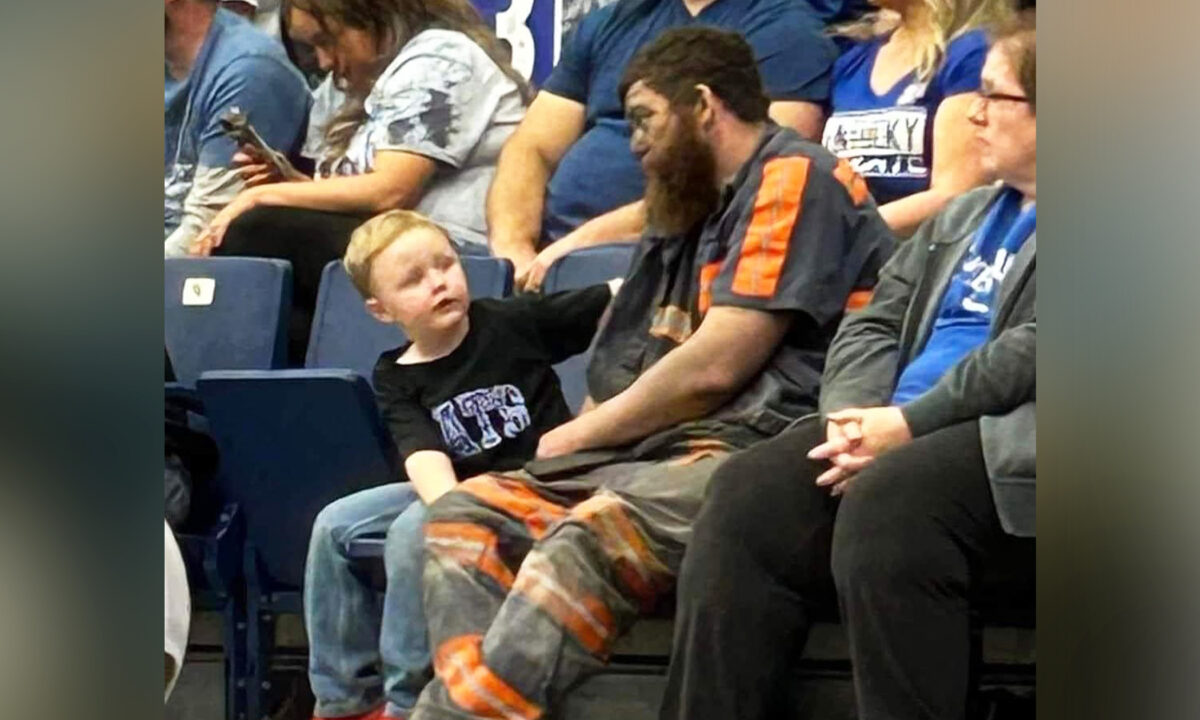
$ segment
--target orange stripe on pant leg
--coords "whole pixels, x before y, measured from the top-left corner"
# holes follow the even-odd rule
[[[469,479],[460,484],[456,489],[470,494],[489,506],[500,510],[523,522],[535,539],[540,539],[553,524],[565,517],[566,509],[538,495],[522,483],[493,475],[480,475]]]
[[[573,508],[571,514],[586,525],[599,540],[602,552],[612,561],[619,580],[638,603],[644,613],[652,610],[659,596],[668,589],[673,579],[672,573],[651,551],[643,536],[625,512],[622,501],[613,495],[597,494]]]
[[[561,583],[553,567],[544,554],[534,550],[528,555],[519,572],[513,590],[519,592],[549,615],[575,637],[586,650],[597,657],[605,657],[616,632],[615,622],[607,606],[597,597],[578,592],[578,588],[569,588]]]
[[[435,672],[444,684],[452,701],[468,712],[479,717],[509,720],[538,720],[544,713],[539,706],[529,701],[490,670],[483,662],[481,649],[482,635],[465,635],[449,639],[438,647],[434,660]]]
[[[807,157],[779,157],[764,164],[762,181],[756,197],[752,217],[743,240],[731,290],[738,295],[757,297],[770,297],[774,295],[786,257],[794,227],[799,220],[810,161]]]
[[[426,546],[430,552],[450,559],[466,567],[474,567],[493,579],[507,591],[512,587],[515,578],[513,572],[502,562],[497,549],[498,541],[496,536],[491,530],[475,524],[451,522],[428,522],[425,530]]]

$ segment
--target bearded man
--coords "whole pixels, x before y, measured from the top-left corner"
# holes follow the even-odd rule
[[[604,662],[615,639],[671,590],[709,479],[727,455],[768,438],[815,409],[824,353],[849,301],[871,287],[894,242],[859,177],[825,150],[772,123],[750,46],[738,34],[696,27],[669,31],[635,55],[619,86],[633,131],[631,146],[647,175],[648,229],[599,339],[589,372],[590,410],[541,437],[537,458],[520,472],[471,477],[431,506],[426,533],[425,603],[437,677],[423,693],[411,718],[540,717],[552,712],[565,692]]]

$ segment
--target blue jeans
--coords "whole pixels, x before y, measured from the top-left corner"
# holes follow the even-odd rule
[[[410,484],[396,483],[361,491],[331,503],[320,512],[314,523],[306,564],[304,610],[310,648],[309,673],[318,717],[337,717],[367,712],[387,700],[387,715],[407,716],[430,677],[430,654],[422,596],[423,543],[426,507]],[[386,535],[384,558],[388,586],[382,600],[370,583],[363,561],[348,556],[350,542],[358,538]]]

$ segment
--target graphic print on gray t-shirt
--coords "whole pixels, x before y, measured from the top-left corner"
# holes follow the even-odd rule
[[[484,202],[502,146],[523,117],[525,108],[518,86],[465,34],[451,30],[429,29],[415,35],[377,79],[362,106],[367,117],[357,129],[342,157],[322,159],[318,169],[319,176],[356,175],[373,171],[377,151],[398,151],[423,156],[439,163],[414,209],[439,223],[458,241],[487,245]]]

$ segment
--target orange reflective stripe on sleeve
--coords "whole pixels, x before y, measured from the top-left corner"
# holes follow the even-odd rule
[[[483,662],[481,647],[482,635],[463,635],[448,640],[438,647],[434,659],[435,672],[442,681],[452,701],[470,714],[483,718],[509,720],[537,720],[543,716],[543,710],[537,705],[529,701],[489,669]]]
[[[869,196],[869,189],[864,179],[857,173],[846,159],[842,158],[838,160],[837,164],[834,169],[833,175],[847,190],[855,207],[861,206]]]
[[[779,157],[764,164],[762,181],[755,200],[752,217],[743,240],[731,290],[738,295],[756,297],[770,297],[774,295],[786,258],[793,231],[800,217],[805,186],[811,161],[805,157]]]
[[[719,274],[722,264],[721,260],[716,262],[709,263],[701,267],[699,278],[700,283],[699,287],[698,308],[702,317],[711,306],[712,302],[711,297],[711,291],[713,282]]]

